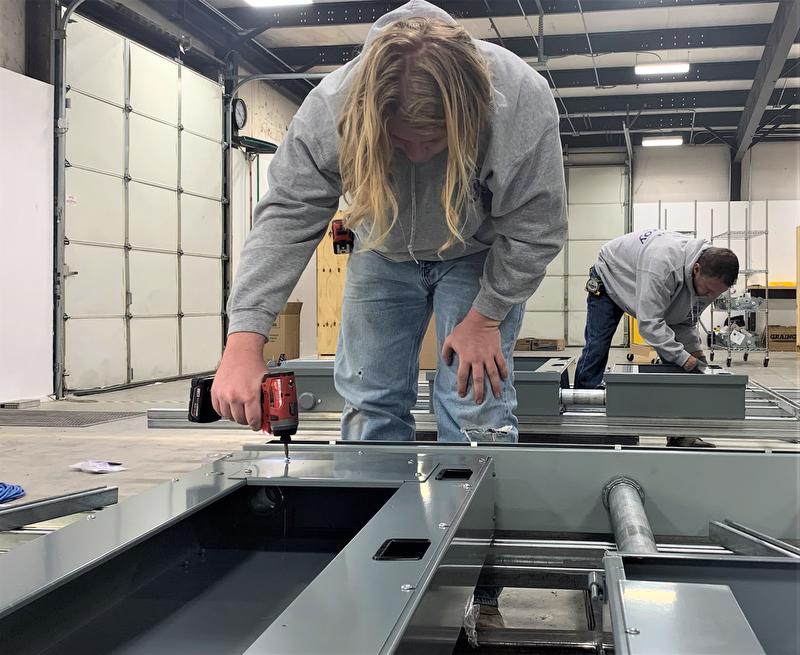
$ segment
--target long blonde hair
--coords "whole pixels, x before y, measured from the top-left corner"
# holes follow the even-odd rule
[[[383,243],[398,218],[398,206],[389,172],[394,151],[386,124],[394,115],[412,128],[425,134],[445,130],[448,150],[446,172],[441,198],[446,223],[451,236],[442,250],[463,239],[460,217],[470,193],[482,132],[491,110],[492,90],[487,64],[464,28],[438,19],[412,18],[393,23],[382,30],[366,48],[354,74],[354,79],[343,106],[338,126],[340,138],[339,166],[345,198],[350,206],[345,210],[347,227],[354,228],[363,223],[371,223],[366,247],[376,247]]]

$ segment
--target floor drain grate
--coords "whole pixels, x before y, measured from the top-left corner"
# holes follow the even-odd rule
[[[0,426],[41,427],[86,427],[145,415],[145,412],[107,412],[85,411],[46,411],[24,410],[8,410],[2,409],[0,413]]]

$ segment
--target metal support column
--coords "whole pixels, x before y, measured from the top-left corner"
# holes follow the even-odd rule
[[[609,481],[603,489],[602,496],[604,505],[609,511],[618,551],[627,553],[648,554],[658,552],[651,528],[644,507],[645,494],[643,489],[636,480],[623,476],[619,476]]]

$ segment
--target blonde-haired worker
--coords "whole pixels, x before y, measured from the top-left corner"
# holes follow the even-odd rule
[[[445,12],[422,0],[413,0],[376,21],[359,56],[324,79],[299,108],[269,170],[269,192],[257,207],[228,307],[230,325],[227,346],[211,392],[218,413],[255,428],[260,427],[259,384],[265,368],[261,354],[264,338],[322,238],[343,194],[348,204],[348,225],[356,232],[356,252],[349,259],[335,372],[336,388],[346,401],[342,417],[343,439],[412,440],[416,429],[411,411],[416,401],[419,347],[433,311],[440,353],[434,404],[440,441],[517,441],[516,396],[509,364],[527,300],[537,288],[549,263],[562,248],[565,231],[563,170],[557,109],[546,81],[522,60],[499,46],[473,39]],[[483,600],[496,606],[496,597]]]

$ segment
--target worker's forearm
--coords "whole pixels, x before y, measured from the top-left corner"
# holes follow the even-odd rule
[[[255,352],[261,355],[264,344],[266,340],[262,334],[253,332],[237,332],[229,335],[226,343],[225,352],[234,351],[238,353],[244,353]]]

